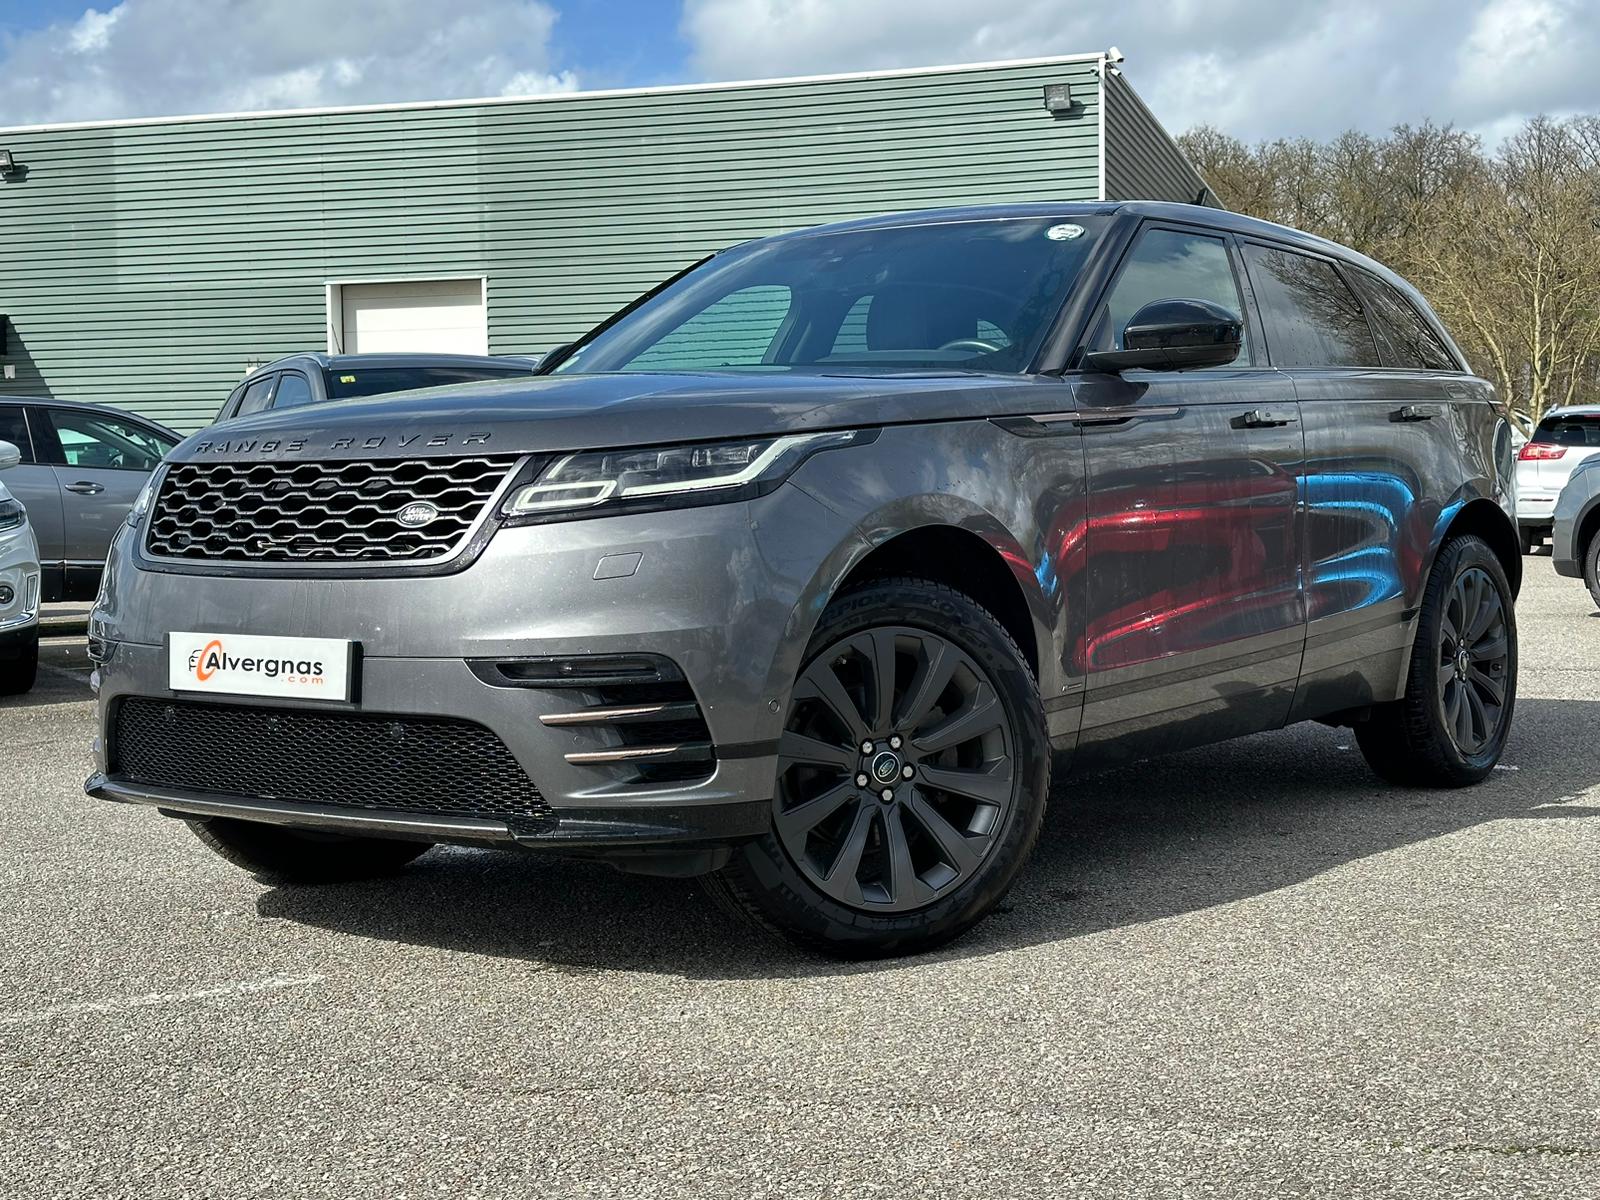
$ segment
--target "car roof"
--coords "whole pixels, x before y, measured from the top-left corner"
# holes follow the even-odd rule
[[[1593,416],[1600,415],[1600,404],[1580,404],[1554,407],[1546,410],[1541,417],[1541,422],[1550,418],[1574,415]]]
[[[761,241],[778,241],[859,230],[1008,219],[1038,219],[1104,216],[1129,220],[1161,220],[1200,225],[1246,237],[1259,237],[1332,257],[1364,269],[1384,280],[1431,314],[1431,307],[1417,289],[1387,266],[1351,248],[1317,235],[1222,208],[1163,201],[1140,200],[1112,202],[1034,202],[967,206],[905,211],[838,222],[771,236]],[[1439,324],[1437,330],[1449,334]]]
[[[942,224],[989,220],[1089,216],[1112,216],[1175,221],[1204,225],[1241,235],[1263,237],[1358,263],[1387,277],[1399,278],[1389,269],[1346,246],[1314,234],[1221,208],[1173,202],[1140,200],[1113,202],[1037,202],[966,206],[904,211],[826,224],[772,236],[768,241],[797,239],[833,233],[924,224]]]
[[[326,370],[348,370],[398,368],[490,368],[504,370],[533,369],[537,362],[533,356],[506,355],[497,356],[417,352],[400,352],[337,354],[317,352],[301,352],[273,360],[250,372],[250,376],[299,364]]]
[[[182,435],[150,417],[108,405],[46,397],[5,394],[0,396],[0,405],[33,405],[78,410],[134,420],[180,439]]]
[[[986,220],[1117,215],[1198,223],[1241,234],[1263,236],[1345,256],[1364,257],[1349,248],[1322,237],[1289,227],[1217,207],[1160,201],[1069,202],[1063,201],[961,206],[897,212],[815,226],[772,236],[771,240],[787,240],[828,233],[923,224],[955,223]]]

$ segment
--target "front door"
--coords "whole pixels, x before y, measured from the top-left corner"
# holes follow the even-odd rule
[[[1089,484],[1084,665],[1088,681],[1080,746],[1090,758],[1152,753],[1275,727],[1288,717],[1304,643],[1300,482],[1304,444],[1292,385],[1282,374],[1256,363],[1257,345],[1229,243],[1221,236],[1182,227],[1147,226],[1131,248],[1094,328],[1093,348],[1120,348],[1120,331],[1138,307],[1158,299],[1197,297],[1247,315],[1247,346],[1232,366],[1192,372],[1128,371],[1119,376],[1085,374],[1077,388]]]

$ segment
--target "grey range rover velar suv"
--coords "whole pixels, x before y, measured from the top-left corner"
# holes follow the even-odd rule
[[[1385,780],[1445,788],[1482,780],[1500,756],[1513,714],[1517,661],[1513,600],[1521,572],[1503,410],[1416,292],[1382,266],[1318,238],[1211,209],[1143,203],[972,208],[865,219],[746,243],[692,266],[544,362],[537,376],[255,415],[203,430],[171,452],[116,540],[91,626],[101,724],[91,796],[155,806],[264,881],[314,884],[397,870],[437,842],[589,855],[638,872],[703,876],[722,902],[797,941],[845,956],[913,952],[959,935],[995,905],[1030,855],[1051,787],[1070,810],[1064,773],[1313,719],[1352,726],[1365,757]]]

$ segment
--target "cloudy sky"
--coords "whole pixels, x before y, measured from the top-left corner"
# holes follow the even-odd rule
[[[1600,111],[1600,0],[1116,0],[1100,3],[1059,0],[427,0],[100,0],[0,0],[0,126],[41,122],[476,96],[779,76],[1094,51],[1115,44],[1127,55],[1126,74],[1173,132],[1207,122],[1249,139],[1330,134],[1351,126],[1374,131],[1427,118],[1471,128],[1492,141],[1530,114]]]

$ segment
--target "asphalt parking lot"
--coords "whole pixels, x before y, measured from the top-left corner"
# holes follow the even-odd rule
[[[203,849],[180,823],[83,798],[93,717],[81,648],[52,641],[38,691],[0,706],[0,1196],[145,1197],[862,1196],[1595,1197],[1600,1179],[1600,622],[1582,586],[1532,558],[1519,609],[1523,661],[1517,723],[1503,769],[1477,790],[1415,793],[1380,785],[1341,731],[1306,725],[1074,782],[1058,791],[1039,854],[1002,912],[957,946],[923,959],[848,967],[767,943],[721,916],[691,883],[620,876],[603,867],[461,850],[433,851],[402,877],[379,884],[296,890],[265,889]]]

